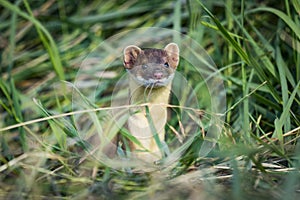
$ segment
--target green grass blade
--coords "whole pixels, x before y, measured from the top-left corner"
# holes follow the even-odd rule
[[[256,58],[258,56],[254,56],[250,54],[249,53],[249,57],[251,64],[251,66],[255,69],[257,74],[259,77],[261,81],[267,81],[266,84],[268,87],[270,93],[273,97],[278,103],[282,103],[281,100],[281,99],[278,93],[275,89],[272,84],[272,80],[265,72],[262,68],[260,63],[258,62]]]
[[[261,12],[268,12],[272,13],[276,15],[284,21],[291,29],[298,38],[300,41],[300,29],[299,25],[298,25],[287,15],[281,11],[280,10],[268,7],[258,7],[260,8],[256,8],[248,12],[248,13]]]
[[[58,49],[51,35],[43,25],[37,20],[33,17],[32,13],[31,12],[31,16],[22,11],[16,6],[4,0],[0,0],[0,4],[6,8],[16,13],[22,17],[28,20],[34,24],[44,45],[48,52],[49,56],[54,68],[60,79],[61,80],[65,80],[64,70],[62,66]],[[25,6],[26,4],[29,9],[29,4],[25,1],[24,0]]]
[[[286,72],[285,68],[287,68],[286,64],[284,62],[280,51],[279,46],[277,46],[276,51],[276,61],[278,69],[280,80],[281,89],[282,97],[282,101],[283,109],[287,106],[288,100],[288,93],[289,93],[286,76]],[[287,113],[286,118],[284,125],[284,132],[288,132],[291,128],[290,119],[290,115],[291,114]]]
[[[145,106],[146,115],[147,121],[148,119],[149,126],[156,144],[160,150],[164,159],[165,155],[165,152],[169,152],[167,151],[169,150],[165,149],[166,148],[162,143],[159,138],[158,133],[154,125],[153,120],[150,113],[149,108],[148,106]]]
[[[146,150],[144,146],[142,145],[140,141],[129,132],[125,129],[123,128],[120,130],[122,135],[132,142],[140,147],[141,147]]]
[[[65,127],[65,123],[61,123],[59,119],[51,119],[53,120],[48,120],[48,122],[59,145],[62,150],[66,150],[67,146],[66,142],[67,140],[67,135],[65,131],[64,132],[63,127]],[[38,106],[44,115],[48,117],[49,116],[51,116],[50,112],[46,109],[43,106],[40,101],[36,101],[37,106]]]
[[[292,103],[295,101],[295,97],[297,93],[297,92],[300,88],[300,82],[298,82],[298,83],[294,89],[294,90],[290,96],[289,101],[288,99],[287,103],[283,109],[283,111],[278,121],[276,119],[275,124],[275,130],[273,134],[273,137],[275,137],[279,134],[282,133],[282,127],[285,125],[287,117],[288,117],[291,110]]]
[[[214,22],[224,38],[225,39],[230,43],[235,50],[238,55],[243,59],[245,63],[249,64],[250,62],[250,61],[247,54],[238,43],[238,42],[233,39],[229,33],[216,17],[198,0],[197,1],[205,12],[207,13]]]
[[[297,13],[300,15],[300,1],[298,0],[292,0],[292,3]]]
[[[261,66],[253,56],[245,51],[243,49],[238,42],[234,40],[225,28],[215,16],[200,2],[198,0],[198,2],[201,6],[211,18],[214,22],[218,28],[224,38],[225,39],[231,44],[236,52],[242,59],[246,64],[252,66],[256,71],[258,75],[263,82],[267,80],[267,85],[272,95],[276,100],[277,102],[281,101],[279,96],[275,90],[271,82],[270,78],[269,78],[261,67]]]

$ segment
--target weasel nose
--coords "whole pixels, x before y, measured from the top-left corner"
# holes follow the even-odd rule
[[[161,72],[156,72],[155,71],[154,76],[156,79],[161,79],[163,77],[163,73]]]

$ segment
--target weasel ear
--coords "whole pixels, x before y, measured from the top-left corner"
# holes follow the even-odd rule
[[[129,45],[131,46],[127,46],[124,50],[124,66],[126,69],[130,69],[132,68],[134,64],[137,59],[138,55],[143,51],[140,48],[134,45]]]
[[[168,44],[164,49],[167,53],[169,58],[169,63],[175,70],[178,65],[179,61],[179,49],[177,45],[178,44],[172,43]]]

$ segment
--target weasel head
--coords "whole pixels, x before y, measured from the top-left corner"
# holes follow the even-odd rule
[[[133,45],[127,46],[124,50],[124,68],[128,71],[130,76],[140,85],[147,87],[151,86],[152,87],[160,87],[168,85],[172,80],[174,76],[174,73],[178,65],[179,61],[179,49],[176,43],[170,43],[163,49],[142,49],[138,47]]]

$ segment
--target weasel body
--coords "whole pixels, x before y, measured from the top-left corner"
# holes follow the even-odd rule
[[[143,103],[150,103],[149,108],[149,112],[158,137],[161,143],[164,143],[165,132],[164,128],[167,121],[167,107],[164,105],[168,104],[172,82],[173,77],[179,62],[179,47],[174,43],[170,43],[163,49],[141,49],[137,46],[131,45],[124,49],[124,66],[129,75],[129,100],[131,105],[135,105]],[[140,141],[140,142],[145,149],[136,144],[131,143],[131,150],[137,157],[149,162],[152,162],[162,158],[162,154],[158,146],[158,142],[153,138],[155,133],[150,127],[149,120],[146,116],[146,108],[139,108],[131,111],[131,115],[128,120],[127,124],[129,132]]]

